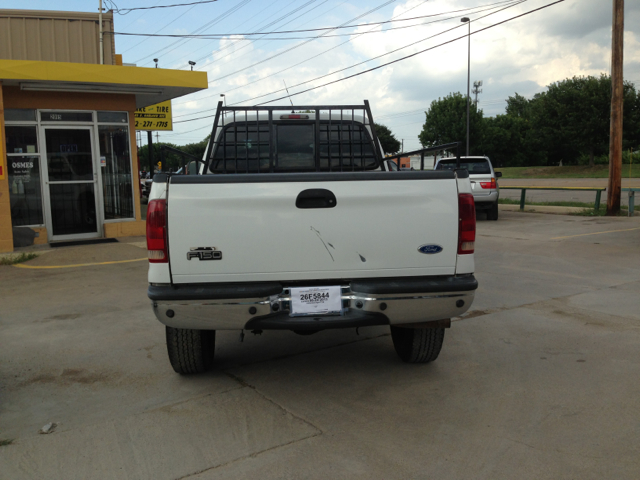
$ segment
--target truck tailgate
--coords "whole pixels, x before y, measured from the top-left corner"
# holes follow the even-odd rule
[[[458,225],[457,185],[453,172],[431,172],[385,172],[175,176],[171,178],[167,195],[169,259],[173,284],[202,283],[411,276],[455,274]],[[311,190],[329,192],[335,196],[335,206],[301,208],[295,204],[301,192]],[[443,247],[423,248],[424,254],[417,249],[425,244]],[[214,255],[205,252],[221,252]]]

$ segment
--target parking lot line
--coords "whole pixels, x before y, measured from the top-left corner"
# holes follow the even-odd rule
[[[12,265],[17,268],[36,269],[52,269],[67,268],[80,267],[102,265],[114,264],[136,262],[146,260],[148,260],[148,257],[136,259],[116,261],[102,262],[92,263],[78,264],[70,265],[48,266],[35,266],[20,264]]]
[[[583,236],[596,235],[608,233],[612,233],[623,232],[629,231],[640,230],[640,226],[636,228],[626,229],[609,231],[599,232],[590,233],[573,235],[556,237],[552,237],[551,239],[561,239],[577,237]]]

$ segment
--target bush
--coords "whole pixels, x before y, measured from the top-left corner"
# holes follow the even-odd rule
[[[636,165],[640,164],[640,151],[632,154],[628,151],[623,152],[622,159],[622,164],[627,165],[631,164]],[[595,156],[594,161],[595,165],[609,165],[609,154],[604,154],[606,155]],[[578,159],[578,165],[589,165],[589,155],[582,154]]]

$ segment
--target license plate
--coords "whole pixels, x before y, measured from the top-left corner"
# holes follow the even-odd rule
[[[341,291],[341,286],[327,286],[325,287],[318,287],[296,288],[291,288],[291,315],[307,315],[338,313],[342,311]]]

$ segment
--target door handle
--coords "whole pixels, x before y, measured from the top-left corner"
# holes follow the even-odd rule
[[[337,200],[333,192],[325,189],[308,189],[301,192],[296,199],[296,207],[302,209],[325,208],[334,208],[337,204]]]

